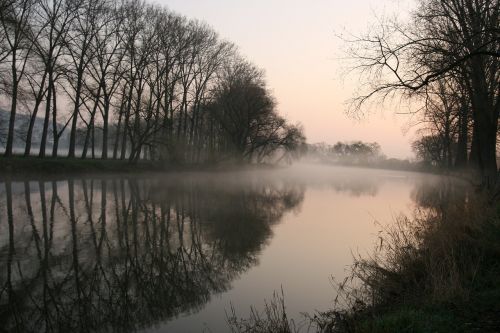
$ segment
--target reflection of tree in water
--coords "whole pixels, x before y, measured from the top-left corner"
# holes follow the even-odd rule
[[[457,179],[445,177],[433,178],[423,178],[412,191],[411,196],[412,198],[419,207],[427,209],[432,209],[434,212],[439,214],[446,210],[450,205],[463,205],[465,202],[471,188],[471,186],[464,182]]]
[[[226,290],[233,279],[256,262],[259,251],[271,235],[271,226],[279,220],[285,212],[297,206],[303,200],[303,189],[289,188],[278,189],[263,186],[223,189],[207,188],[195,182],[184,186],[164,184],[153,186],[153,181],[125,179],[107,180],[85,179],[60,182],[14,183],[7,181],[0,185],[0,207],[6,207],[0,218],[0,330],[37,331],[132,331],[189,311],[195,311],[208,301],[211,294]]]
[[[271,235],[271,226],[280,220],[284,213],[299,206],[304,196],[304,191],[301,187],[254,184],[250,186],[233,185],[221,189],[212,183],[188,182],[169,184],[162,184],[160,191],[154,191],[159,198],[165,197],[170,193],[176,193],[175,197],[179,200],[174,204],[181,212],[194,203],[196,203],[195,209],[191,210],[190,218],[198,222],[197,224],[202,229],[203,243],[209,243],[218,242],[221,250],[218,254],[222,255],[225,259],[240,265],[246,261],[248,267],[255,263],[256,256],[261,248]]]
[[[347,180],[340,181],[333,184],[332,185],[336,192],[343,192],[348,194],[354,197],[369,196],[376,196],[379,188],[379,184],[373,180],[361,179],[354,180],[352,179],[345,179]]]
[[[300,184],[305,187],[310,188],[316,188],[328,190],[332,190],[338,193],[354,197],[370,196],[373,197],[377,195],[380,187],[389,180],[394,181],[391,177],[386,175],[378,170],[361,169],[331,168],[310,168],[304,167],[304,169],[299,169],[295,171],[284,172],[279,177],[287,183]],[[273,178],[276,178],[276,174],[270,174],[269,181],[273,181]]]

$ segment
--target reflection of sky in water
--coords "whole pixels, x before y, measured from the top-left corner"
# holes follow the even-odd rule
[[[370,253],[380,227],[374,222],[391,223],[395,215],[412,212],[415,200],[421,203],[433,195],[437,177],[402,172],[313,166],[301,166],[283,169],[219,173],[190,173],[125,178],[104,176],[40,182],[0,182],[0,247],[1,283],[0,306],[5,309],[3,322],[13,325],[17,315],[27,326],[40,327],[45,319],[64,330],[84,325],[91,332],[106,324],[124,330],[137,328],[149,331],[197,332],[208,328],[215,332],[225,331],[225,312],[232,302],[238,314],[246,316],[251,305],[259,306],[277,290],[283,287],[289,314],[300,320],[300,312],[327,308],[335,296],[329,282],[330,275],[342,280],[354,253]],[[12,219],[9,218],[8,200],[12,201]]]

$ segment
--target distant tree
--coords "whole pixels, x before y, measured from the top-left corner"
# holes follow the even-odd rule
[[[325,143],[313,144],[308,145],[307,153],[310,157],[317,158],[325,162],[354,165],[362,165],[366,166],[371,165],[379,165],[385,158],[382,152],[379,144],[375,142],[371,143],[359,141],[353,141],[351,142],[338,142],[332,146]]]
[[[442,167],[452,168],[454,164],[455,154],[455,148],[459,132],[460,120],[462,108],[462,100],[460,95],[456,93],[450,81],[440,80],[428,88],[427,95],[425,102],[425,112],[423,119],[425,126],[423,130],[431,135],[426,137],[432,136],[440,142],[442,159],[440,163]]]
[[[442,138],[438,136],[434,135],[427,135],[429,136],[424,136],[412,143],[412,148],[416,155],[418,159],[429,165],[437,166],[442,167],[446,166],[447,160],[447,149],[446,144]]]
[[[347,163],[364,164],[368,164],[376,162],[376,160],[381,158],[381,149],[379,144],[375,142],[373,143],[366,143],[359,141],[355,141],[350,143],[346,142],[340,142],[336,143],[333,147],[329,148],[329,152],[331,153],[332,157],[336,159],[340,162]]]

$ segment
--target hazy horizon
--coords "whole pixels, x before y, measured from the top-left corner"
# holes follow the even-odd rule
[[[392,0],[365,0],[348,3],[337,1],[318,0],[313,2],[276,0],[270,1],[259,0],[246,3],[223,0],[206,1],[198,0],[156,0],[155,2],[190,18],[198,19],[212,25],[223,39],[233,42],[247,58],[265,71],[268,85],[275,95],[280,113],[286,116],[292,122],[299,122],[303,125],[309,143],[325,142],[331,144],[340,141],[360,140],[379,143],[387,157],[409,158],[414,156],[409,143],[415,138],[415,128],[408,128],[408,116],[395,114],[394,110],[375,110],[358,121],[349,117],[345,114],[346,102],[353,94],[359,84],[358,78],[354,74],[345,78],[342,74],[346,66],[342,61],[342,41],[335,36],[344,32],[354,33],[366,31],[375,20],[374,13],[378,15],[400,12],[406,12],[413,2]]]

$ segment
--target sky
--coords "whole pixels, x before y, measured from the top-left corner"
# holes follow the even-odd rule
[[[337,36],[346,32],[357,34],[368,30],[374,22],[377,15],[408,12],[411,0],[302,0],[155,0],[153,1],[185,16],[207,22],[225,39],[235,43],[244,56],[265,71],[268,84],[278,103],[278,111],[292,122],[302,124],[309,143],[323,142],[333,144],[339,141],[359,140],[380,143],[383,151],[389,157],[412,158],[411,142],[415,137],[415,128],[410,126],[409,117],[395,113],[394,106],[379,107],[360,119],[354,119],[346,114],[346,102],[354,95],[356,88],[360,83],[357,75],[345,76],[346,68],[344,42]]]

